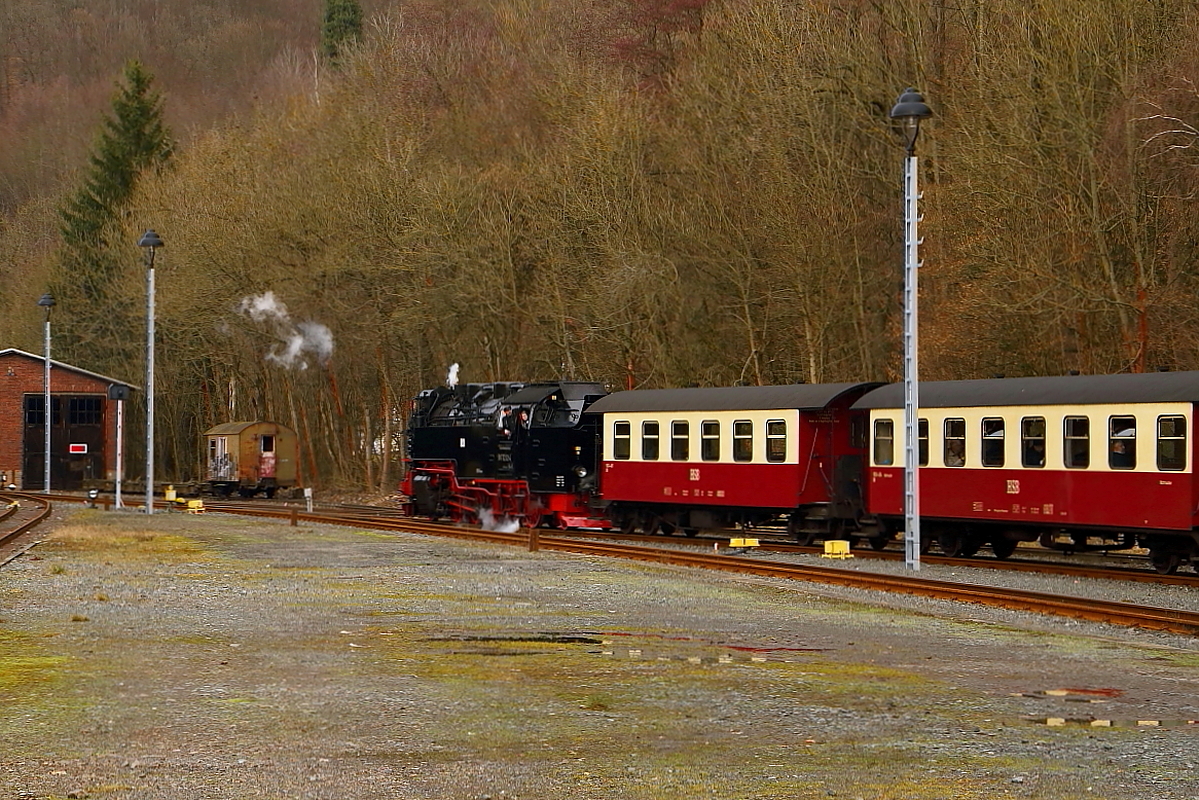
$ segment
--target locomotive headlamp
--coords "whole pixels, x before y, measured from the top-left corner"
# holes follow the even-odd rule
[[[582,465],[578,465],[573,468],[574,474],[579,478],[583,478],[587,476],[588,472],[587,468]]]

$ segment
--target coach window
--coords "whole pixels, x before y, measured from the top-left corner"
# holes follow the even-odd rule
[[[659,459],[659,423],[655,421],[643,422],[642,429],[642,459],[651,461]]]
[[[720,457],[720,424],[716,421],[702,421],[701,426],[701,458],[705,461],[718,461]]]
[[[1005,462],[1004,446],[1005,440],[1005,421],[1001,418],[983,418],[982,423],[982,465],[988,467],[1002,467]]]
[[[874,438],[874,464],[881,466],[894,465],[894,421],[890,419],[876,419],[875,423]]]
[[[1089,418],[1082,416],[1067,416],[1064,421],[1064,463],[1067,468],[1076,469],[1086,469],[1089,465]]]
[[[631,450],[631,422],[623,421],[614,422],[613,439],[613,458],[619,460],[626,460],[630,458]]]
[[[1136,465],[1136,421],[1134,417],[1128,416],[1114,416],[1109,418],[1109,466],[1113,469],[1134,469]]]
[[[966,421],[961,418],[949,418],[944,421],[944,465],[950,467],[959,467],[964,466],[966,453]]]
[[[787,423],[783,420],[767,420],[767,427],[766,452],[768,462],[777,463],[785,462],[787,457]]]
[[[671,448],[671,459],[677,461],[687,461],[689,458],[689,423],[685,421],[673,421],[672,425]]]
[[[733,457],[735,462],[747,462],[753,459],[753,422],[741,420],[733,422]]]
[[[1021,420],[1021,439],[1022,467],[1040,468],[1045,466],[1045,438],[1046,426],[1044,417],[1026,417]]]
[[[1184,470],[1186,466],[1186,419],[1182,416],[1164,416],[1158,418],[1157,464],[1159,470],[1170,471]]]
[[[929,462],[929,424],[927,419],[922,418],[918,420],[918,462],[919,466],[927,466]]]

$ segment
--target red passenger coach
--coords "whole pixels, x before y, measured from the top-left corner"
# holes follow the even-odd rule
[[[1042,545],[1066,550],[1148,548],[1155,568],[1170,573],[1199,554],[1199,485],[1193,468],[1196,456],[1195,405],[1199,400],[1199,372],[1027,378],[920,383],[918,437],[922,534],[949,555],[971,555],[988,543],[997,557],[1007,558],[1020,541],[1040,541]],[[903,528],[904,463],[903,386],[896,383],[865,395],[853,408],[869,412],[871,445],[866,506],[887,533]]]
[[[800,540],[839,535],[844,521],[856,519],[862,509],[861,484],[866,441],[866,413],[851,411],[849,406],[877,383],[619,391],[596,401],[585,413],[601,415],[600,490],[612,521],[627,532],[671,532],[678,529],[691,536],[699,529],[746,528],[782,520]]]

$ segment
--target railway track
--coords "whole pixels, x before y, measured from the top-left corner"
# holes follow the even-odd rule
[[[31,494],[0,492],[0,565],[6,564],[33,546],[30,536],[31,531],[40,523],[50,515],[51,503],[46,497]]]
[[[399,517],[353,508],[315,510],[310,513],[299,508],[233,503],[206,503],[208,511],[308,523],[351,525],[370,529],[412,533],[579,554],[618,558],[790,580],[799,580],[871,590],[902,593],[1127,626],[1187,634],[1199,633],[1199,612],[1176,609],[1144,607],[1128,603],[923,578],[789,563],[717,552],[693,546],[685,550],[632,544],[624,541],[591,538],[527,528],[511,533]],[[941,564],[1021,568],[1020,562],[982,562],[959,559],[938,559]],[[1136,579],[1165,583],[1195,584],[1194,578],[1138,573]],[[1038,571],[1056,571],[1069,565],[1027,564]],[[1131,570],[1111,570],[1118,580],[1130,580]],[[1062,572],[1058,574],[1096,576],[1095,570],[1073,567],[1084,572]],[[57,499],[79,502],[82,498],[63,496]]]

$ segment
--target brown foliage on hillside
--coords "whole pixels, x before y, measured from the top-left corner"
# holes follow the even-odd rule
[[[176,129],[191,130],[172,171],[144,181],[127,225],[130,270],[138,270],[137,234],[152,226],[168,241],[160,263],[162,380],[173,389],[161,412],[172,420],[168,462],[182,477],[195,468],[193,441],[206,426],[235,417],[271,416],[299,428],[325,480],[390,482],[389,455],[409,396],[460,362],[464,381],[594,378],[620,387],[898,378],[903,151],[886,113],[905,85],[920,87],[936,111],[922,138],[922,375],[929,378],[1199,367],[1193,198],[1199,126],[1194,12],[1188,2],[974,0],[951,8],[918,2],[739,0],[520,0],[376,4],[362,46],[333,69],[306,58],[320,15],[286,18],[286,49],[237,32],[270,16],[270,1],[214,14],[219,42],[189,45],[214,54],[207,77],[185,84],[188,39],[159,33],[157,70]],[[81,77],[23,84],[4,96],[2,123],[14,131],[49,130],[52,95],[84,91]],[[45,243],[45,205],[30,202],[0,232],[0,270],[38,259],[26,236]],[[10,206],[36,196],[47,162],[27,174],[2,162]],[[35,348],[33,313],[18,303],[8,337]],[[269,294],[289,315],[254,318],[245,302]],[[333,337],[333,352],[304,349],[305,337],[323,325]],[[254,114],[208,124],[254,99]],[[24,279],[22,303],[36,299],[36,280]],[[110,34],[146,39],[136,27]]]

